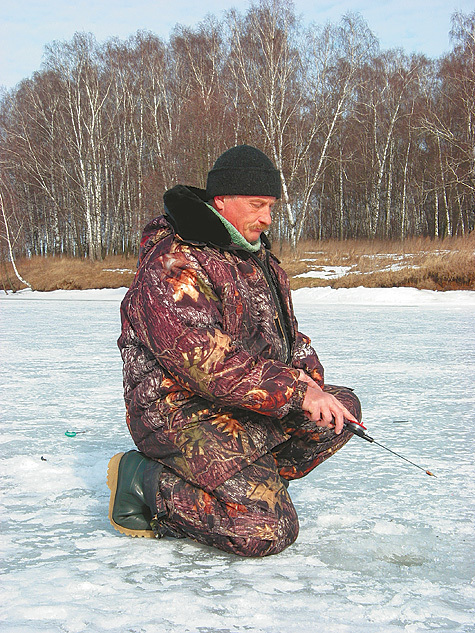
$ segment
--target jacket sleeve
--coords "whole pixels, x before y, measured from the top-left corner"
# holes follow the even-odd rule
[[[293,353],[292,366],[298,369],[301,369],[310,376],[323,388],[324,382],[324,370],[314,349],[311,345],[310,339],[305,335],[298,331],[297,330]]]
[[[134,283],[124,299],[122,306],[123,318],[127,319],[141,341],[153,354],[161,366],[184,388],[207,399],[226,406],[244,408],[282,419],[291,409],[301,409],[307,386],[298,379],[298,371],[281,362],[250,354],[239,341],[233,340],[226,330],[221,302],[214,291],[206,273],[190,255],[180,251],[151,259],[139,269]]]

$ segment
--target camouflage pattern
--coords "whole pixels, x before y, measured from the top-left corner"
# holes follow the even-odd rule
[[[349,430],[337,435],[330,429],[322,427],[317,427],[302,414],[286,417],[284,427],[286,432],[291,435],[291,439],[276,448],[273,453],[277,461],[280,475],[289,480],[298,479],[304,476],[340,449],[353,435]],[[325,385],[324,389],[336,397],[357,419],[361,420],[361,406],[359,400],[352,390],[344,387]]]
[[[287,490],[278,474],[272,455],[267,454],[237,473],[214,490],[212,494],[193,486],[166,469],[161,478],[160,492],[169,511],[169,517],[161,522],[163,526],[199,542],[237,555],[257,557],[278,553],[295,541],[298,535],[299,527],[297,515]]]
[[[283,478],[297,479],[307,474],[345,444],[352,437],[352,432],[346,431],[337,436],[332,429],[318,427],[306,420],[299,420],[298,433],[286,442],[242,470],[209,493],[188,483],[167,469],[163,472],[157,497],[168,511],[168,517],[160,522],[162,531],[188,537],[197,541],[238,555],[256,557],[279,553],[295,541],[299,531],[298,517]],[[327,390],[338,398],[357,418],[361,417],[359,401],[352,391],[341,387],[328,386]]]
[[[287,277],[264,240],[259,253],[250,253],[232,244],[226,228],[204,202],[203,191],[179,185],[165,194],[166,213],[152,221],[143,233],[137,274],[121,305],[122,330],[118,343],[123,359],[124,392],[129,430],[139,451],[165,465],[163,493],[172,516],[179,515],[178,525],[190,524],[190,534],[209,534],[219,522],[225,534],[228,528],[235,536],[242,526],[244,538],[254,539],[248,530],[282,532],[282,522],[292,526],[287,537],[269,537],[269,541],[287,542],[296,536],[293,506],[279,479],[279,468],[288,479],[301,477],[349,439],[348,433],[339,435],[309,427],[301,408],[307,385],[298,379],[301,368],[323,387],[323,369],[309,339],[298,331]],[[262,511],[262,500],[256,501],[248,492],[260,484],[243,483],[247,481],[264,482],[263,496],[275,495]],[[229,524],[232,508],[244,508],[248,519],[251,506],[264,523],[238,517]],[[269,505],[276,511],[271,521],[267,515]]]
[[[140,452],[158,460],[191,483],[210,491],[237,472],[289,438],[279,422],[291,411],[300,410],[307,385],[298,380],[297,368],[302,368],[323,385],[323,369],[308,338],[298,332],[292,306],[287,277],[265,246],[256,256],[229,246],[212,244],[217,233],[213,225],[222,222],[201,202],[209,243],[191,243],[182,239],[168,217],[157,218],[145,229],[137,274],[121,305],[122,332],[118,342],[124,363],[124,388],[130,432]]]

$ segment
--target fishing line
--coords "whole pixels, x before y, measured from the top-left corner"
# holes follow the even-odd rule
[[[427,470],[403,456],[378,442],[366,433],[366,427],[361,423],[346,421],[344,427],[349,430],[354,434],[362,438],[371,443],[376,444],[387,451],[409,463],[423,471],[429,476],[436,477],[431,471]]]

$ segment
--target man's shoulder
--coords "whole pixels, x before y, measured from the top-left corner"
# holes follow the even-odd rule
[[[139,265],[143,262],[146,257],[156,246],[164,241],[168,237],[173,235],[173,230],[170,224],[164,215],[160,215],[148,223],[144,228],[140,242],[139,251]]]

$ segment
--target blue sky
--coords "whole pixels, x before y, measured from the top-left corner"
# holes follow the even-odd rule
[[[125,39],[140,29],[152,31],[166,40],[176,23],[193,26],[210,13],[222,18],[224,10],[234,7],[244,13],[250,5],[249,0],[208,0],[204,3],[195,0],[0,0],[0,85],[11,89],[22,79],[40,69],[44,46],[55,40],[70,40],[76,31],[92,32],[100,42],[114,36]],[[294,0],[295,12],[303,17],[305,23],[337,22],[347,11],[360,12],[384,48],[402,47],[407,53],[420,52],[435,58],[450,49],[449,35],[452,14],[456,11],[471,13],[475,10],[474,0]]]

